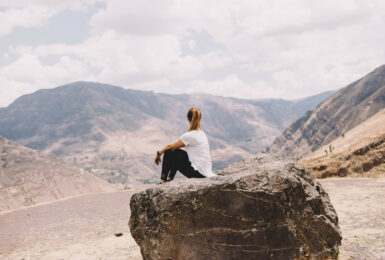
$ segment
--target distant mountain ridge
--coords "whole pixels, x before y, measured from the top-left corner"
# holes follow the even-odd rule
[[[221,97],[202,94],[190,94],[174,95],[127,89],[115,86],[90,82],[76,82],[53,89],[40,90],[32,94],[22,96],[6,108],[0,109],[0,135],[18,142],[28,147],[46,151],[66,158],[76,165],[87,168],[96,174],[113,182],[130,183],[155,178],[155,173],[160,170],[153,165],[153,155],[156,150],[179,137],[188,127],[186,112],[192,106],[200,107],[203,115],[202,126],[208,136],[215,167],[221,167],[248,156],[262,151],[282,130],[331,93],[329,92],[311,97],[311,103],[306,99],[296,101],[278,100],[251,100]]]
[[[324,101],[313,110],[306,113],[306,115],[296,121],[292,124],[280,135],[276,138],[267,150],[280,156],[286,158],[299,158],[311,153],[322,146],[327,144],[364,121],[385,107],[385,64],[364,77],[350,84],[337,92]]]

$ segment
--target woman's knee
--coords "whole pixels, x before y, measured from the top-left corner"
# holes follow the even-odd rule
[[[167,150],[164,152],[163,159],[168,159],[172,157],[173,157],[173,151],[171,150]]]
[[[172,151],[170,148],[168,151],[167,149],[164,153],[164,157],[165,156],[171,155],[169,154],[173,152]]]

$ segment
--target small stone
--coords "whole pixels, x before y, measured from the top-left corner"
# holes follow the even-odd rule
[[[124,234],[122,233],[115,233],[115,236],[118,237],[122,236]]]

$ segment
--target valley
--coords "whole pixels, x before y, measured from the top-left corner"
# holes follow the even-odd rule
[[[292,101],[278,99],[252,100],[220,97],[204,94],[174,95],[127,89],[110,85],[91,82],[75,82],[57,88],[39,91],[19,98],[6,108],[0,108],[0,136],[13,140],[22,145],[64,158],[68,162],[122,188],[143,183],[157,183],[160,169],[153,164],[155,152],[168,143],[175,141],[188,127],[186,112],[192,106],[198,106],[203,114],[202,125],[209,139],[214,169],[219,169],[264,150],[273,139],[277,135],[292,122],[303,115],[333,93],[329,91],[303,99]]]
[[[46,154],[42,152],[24,147],[13,141],[0,137],[0,212],[8,211],[41,203],[62,199],[68,197],[84,194],[90,194],[116,190],[116,187],[99,178],[72,165],[59,158]]]

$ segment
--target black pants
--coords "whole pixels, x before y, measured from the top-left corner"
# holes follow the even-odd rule
[[[175,175],[178,170],[185,176],[188,178],[206,178],[201,173],[193,168],[189,160],[187,152],[183,150],[179,149],[172,150],[168,150],[164,153],[162,166],[161,179],[163,180],[167,180],[167,177],[173,179]]]

